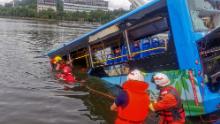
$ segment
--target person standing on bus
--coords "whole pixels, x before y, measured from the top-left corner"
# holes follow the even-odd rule
[[[185,114],[181,100],[180,96],[177,91],[174,87],[170,86],[170,81],[167,75],[166,75],[162,73],[157,73],[152,77],[152,81],[157,87],[160,91],[160,94],[158,100],[153,103],[150,103],[149,108],[153,111],[158,113],[160,117],[160,119],[159,124],[184,124],[185,122]]]
[[[115,124],[134,124],[132,123],[139,124],[143,124],[145,120],[148,115],[149,110],[148,106],[150,102],[148,92],[147,94],[148,85],[145,81],[144,83],[144,75],[138,70],[132,70],[128,75],[127,80],[124,84],[123,82],[122,89],[123,89],[116,98],[114,103],[111,105],[110,109],[113,111],[117,111],[117,119],[115,120]]]

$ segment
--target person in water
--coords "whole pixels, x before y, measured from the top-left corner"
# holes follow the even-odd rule
[[[111,106],[110,109],[113,111],[117,111],[117,119],[115,120],[115,124],[134,124],[132,123],[139,124],[143,124],[148,115],[149,109],[148,107],[150,102],[148,93],[147,92],[148,87],[148,83],[144,82],[144,75],[138,70],[133,70],[128,74],[127,81],[123,83],[122,88],[123,89],[116,98],[114,102]]]
[[[71,62],[73,61],[67,61],[63,60],[61,56],[56,56],[52,59],[50,60],[52,61],[50,61],[53,68],[54,69],[58,72],[62,72],[64,67],[67,66],[73,67],[70,65],[72,65]]]
[[[55,56],[55,57],[50,59],[50,63],[53,71],[55,69],[57,65],[62,59],[63,58],[59,56]]]
[[[56,76],[57,79],[62,80],[66,83],[69,84],[74,84],[76,82],[75,77],[72,73],[72,69],[70,65],[70,62],[69,61],[65,62],[62,58],[63,57],[58,56],[55,56],[52,60],[51,58],[51,63],[52,63],[57,73]]]
[[[174,87],[170,86],[170,81],[167,75],[166,75],[162,73],[156,73],[152,78],[152,82],[154,82],[154,83],[160,91],[160,94],[158,100],[153,103],[150,103],[149,108],[154,112],[155,112],[159,113],[160,119],[159,124],[184,124],[185,122],[185,114],[181,100],[180,96],[177,91]]]
[[[68,84],[72,84],[76,83],[76,81],[75,77],[72,73],[72,70],[70,66],[64,66],[62,70],[62,73],[60,73],[56,75],[58,79],[62,80],[66,83]]]
[[[63,60],[60,60],[56,65],[56,66],[55,70],[59,72],[59,71],[62,72],[64,68],[65,67],[70,65],[66,64],[67,63]]]

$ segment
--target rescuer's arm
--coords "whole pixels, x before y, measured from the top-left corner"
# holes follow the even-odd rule
[[[117,110],[117,107],[120,107],[118,106],[122,107],[126,106],[128,103],[128,96],[127,92],[123,91],[122,90],[116,98],[113,104],[111,105],[110,110],[115,111]]]
[[[55,69],[56,71],[60,70],[60,66],[62,65],[58,64],[57,64]]]
[[[158,101],[155,103],[151,103],[149,106],[149,108],[153,111],[157,111],[164,110],[168,109],[177,105],[177,100],[176,102],[175,96],[174,96],[171,94],[167,94],[163,95],[162,99]]]

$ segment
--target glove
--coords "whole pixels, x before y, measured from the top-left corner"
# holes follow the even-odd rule
[[[154,112],[155,110],[153,106],[153,103],[150,103],[149,105],[149,109]]]

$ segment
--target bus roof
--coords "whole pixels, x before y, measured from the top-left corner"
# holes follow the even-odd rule
[[[66,41],[66,43],[65,43],[58,48],[50,51],[48,54],[49,57],[53,57],[57,55],[61,55],[62,56],[69,53],[70,52],[74,51],[74,49],[72,49],[80,46],[80,47],[84,46],[85,48],[87,44],[88,46],[88,38],[93,35],[97,33],[114,25],[119,25],[122,23],[126,22],[130,20],[136,20],[141,18],[145,16],[147,15],[145,14],[149,14],[155,10],[162,8],[166,5],[166,0],[153,0],[148,3],[126,14],[121,16],[118,18],[114,19],[114,20],[107,23],[101,26],[94,30],[83,35],[82,36],[72,40]]]

